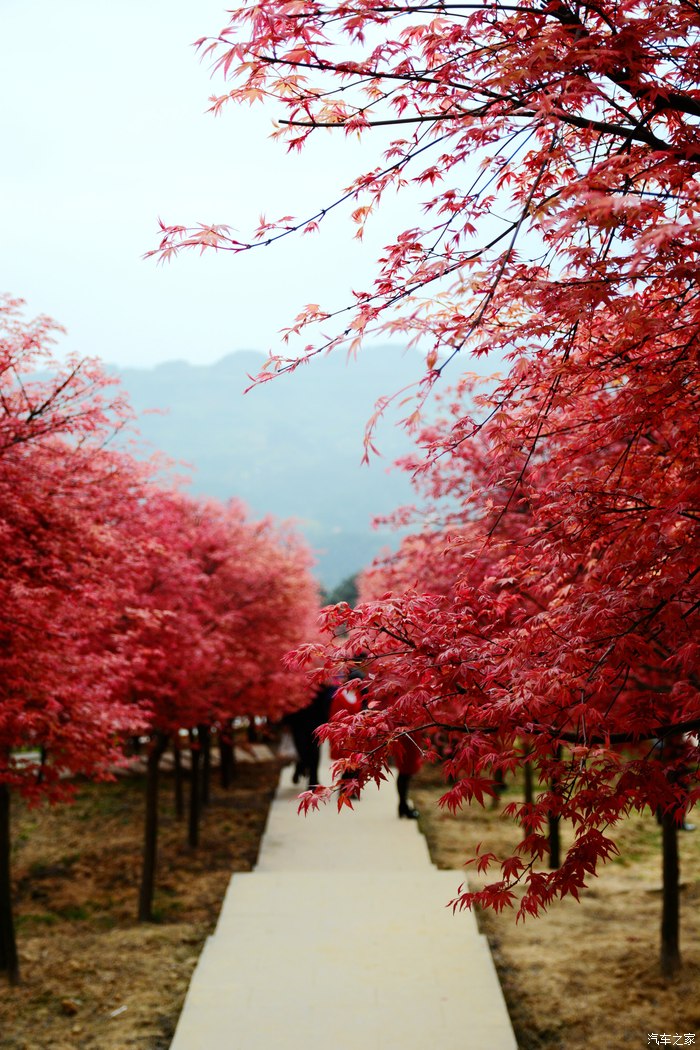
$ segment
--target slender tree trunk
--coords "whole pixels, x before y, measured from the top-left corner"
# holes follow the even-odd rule
[[[159,767],[160,760],[167,746],[168,738],[165,734],[156,733],[152,739],[147,761],[146,802],[145,817],[143,863],[138,908],[138,920],[144,922],[153,921],[153,900],[157,859]]]
[[[40,751],[40,764],[37,776],[37,784],[42,784],[44,781],[46,768],[48,757],[48,750],[45,746],[41,746]]]
[[[673,977],[681,968],[681,962],[679,941],[680,923],[679,861],[678,846],[678,826],[672,812],[666,812],[662,818],[662,905],[660,961],[662,975],[667,978]]]
[[[194,734],[190,731],[190,754],[191,758],[190,781],[190,797],[188,831],[188,844],[192,849],[196,849],[199,843],[199,821],[201,805],[200,798],[200,750],[199,741],[195,739]]]
[[[555,870],[559,868],[561,863],[560,824],[560,817],[550,813],[548,816],[548,822],[549,832],[548,836],[550,849],[548,865],[551,870]]]
[[[527,760],[525,763],[523,768],[524,772],[524,803],[531,805],[534,803],[534,784],[533,767],[531,761]]]
[[[10,790],[6,784],[0,784],[0,971],[5,972],[10,984],[19,984],[19,968],[13,917],[10,869]]]
[[[182,755],[179,743],[179,739],[176,737],[173,744],[174,764],[174,792],[175,812],[177,820],[184,820],[185,810],[183,782],[183,776]]]
[[[201,801],[202,806],[207,806],[210,802],[211,766],[211,736],[209,726],[201,724],[198,727],[198,737],[202,762]]]
[[[492,799],[491,806],[492,810],[498,808],[500,802],[501,796],[506,791],[505,776],[503,769],[499,768],[494,771],[494,778],[495,794]]]
[[[233,730],[227,726],[220,728],[218,739],[218,743],[220,759],[220,778],[222,788],[227,789],[230,787],[232,780],[235,775],[235,754],[233,740]]]
[[[549,813],[548,817],[550,853],[549,858],[549,869],[554,870],[559,868],[561,864],[560,820],[559,815],[554,813]],[[551,780],[550,789],[555,795],[559,789],[559,779],[555,777]],[[561,747],[557,747],[556,756],[558,760],[561,756]]]

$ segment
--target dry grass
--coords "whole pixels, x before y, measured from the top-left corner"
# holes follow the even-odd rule
[[[582,896],[580,905],[572,898],[557,903],[545,916],[516,925],[513,913],[480,912],[479,923],[490,942],[521,1050],[588,1050],[647,1047],[647,1033],[694,1034],[700,1046],[700,831],[680,834],[682,889],[682,936],[683,972],[673,984],[659,977],[660,879],[660,832],[652,815],[630,817],[618,838],[622,856],[609,863]],[[434,862],[441,868],[460,869],[478,841],[501,857],[519,841],[516,827],[499,812],[471,806],[454,817],[434,805],[444,788],[433,770],[426,769],[418,776],[412,794],[422,814],[421,821]],[[521,796],[517,785],[504,795],[503,803]],[[455,877],[455,890],[463,878],[462,874]],[[472,887],[480,881],[470,873]]]
[[[155,901],[157,924],[138,924],[135,920],[140,863],[144,791],[144,779],[138,775],[103,785],[80,784],[74,804],[31,811],[20,805],[15,806],[13,863],[22,984],[16,988],[3,988],[0,997],[0,1047],[6,1050],[165,1050],[169,1046],[189,980],[205,938],[212,930],[232,871],[249,871],[255,863],[271,797],[278,780],[278,763],[241,763],[235,784],[225,793],[214,785],[212,800],[202,823],[201,847],[193,854],[184,846],[186,828],[174,819],[170,777],[163,778],[158,886]]]

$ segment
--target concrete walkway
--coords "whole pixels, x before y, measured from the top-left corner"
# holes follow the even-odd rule
[[[272,807],[255,872],[233,875],[214,934],[207,941],[192,978],[171,1050],[480,1050],[516,1050],[516,1044],[487,942],[479,933],[472,913],[453,914],[445,905],[457,893],[460,872],[437,870],[430,861],[425,841],[414,822],[397,819],[397,794],[393,783],[367,789],[353,810],[338,814],[334,804],[306,817],[297,815],[297,788],[291,784],[291,767],[284,769]]]

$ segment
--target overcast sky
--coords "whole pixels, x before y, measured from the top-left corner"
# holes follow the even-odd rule
[[[376,227],[363,247],[352,241],[350,226],[341,215],[332,220],[324,237],[298,239],[240,257],[188,254],[164,266],[141,257],[158,242],[157,218],[169,223],[228,222],[246,234],[260,215],[305,214],[331,202],[359,165],[371,167],[372,155],[328,131],[306,157],[289,157],[269,139],[271,113],[230,108],[217,118],[206,112],[210,93],[223,91],[190,46],[195,38],[216,33],[226,22],[224,0],[39,0],[0,0],[0,118],[4,157],[0,203],[0,289],[27,300],[29,313],[47,313],[69,329],[62,347],[124,366],[151,365],[174,358],[207,364],[238,348],[266,349],[279,345],[277,334],[307,301],[333,308],[345,304],[350,287],[367,287],[370,262],[387,238],[387,226]]]

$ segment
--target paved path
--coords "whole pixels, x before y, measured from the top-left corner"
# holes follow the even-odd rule
[[[195,970],[171,1050],[488,1050],[516,1050],[516,1045],[487,942],[478,931],[472,913],[454,914],[445,906],[459,888],[460,872],[436,870],[415,822],[396,818],[397,795],[393,784],[367,789],[353,811],[328,806],[309,817],[297,816],[296,789],[291,783],[291,767],[284,769],[272,807],[255,872],[233,875],[214,934],[208,939]]]

